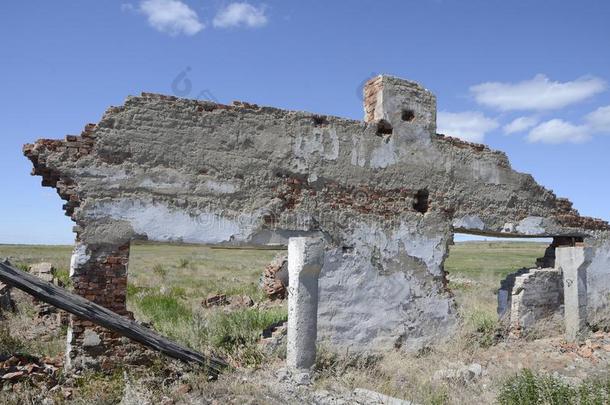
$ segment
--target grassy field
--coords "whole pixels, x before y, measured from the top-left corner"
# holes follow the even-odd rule
[[[273,257],[281,251],[277,250],[231,249],[222,249],[193,245],[133,244],[130,254],[129,280],[132,285],[137,287],[154,288],[162,285],[181,290],[187,298],[197,300],[210,294],[219,293],[230,295],[249,295],[253,297],[260,297],[259,279],[266,264],[270,262]]]

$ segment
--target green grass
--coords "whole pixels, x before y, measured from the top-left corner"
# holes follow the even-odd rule
[[[496,334],[499,324],[497,315],[494,313],[490,313],[486,311],[474,309],[469,315],[468,320],[471,332],[471,337],[470,342],[476,344],[481,347],[486,348],[492,346],[496,340]]]
[[[541,404],[550,405],[579,404],[583,405],[606,404],[610,401],[610,379],[589,379],[576,386],[572,386],[554,376],[534,373],[530,370],[526,369],[519,374],[508,379],[501,388],[497,398],[499,405],[536,405]]]
[[[177,322],[187,320],[192,316],[192,312],[185,305],[181,303],[179,297],[155,293],[150,293],[143,296],[136,301],[137,305],[144,315],[148,317],[154,324],[173,322]]]
[[[274,308],[266,310],[262,310],[253,308],[246,308],[227,313],[218,313],[212,316],[208,323],[209,327],[210,341],[216,347],[221,348],[231,354],[241,347],[251,345],[258,341],[263,330],[276,323],[287,320],[287,311],[283,308]]]
[[[485,278],[490,275],[500,279],[523,267],[535,267],[536,259],[543,256],[548,243],[526,242],[509,242],[499,241],[497,242],[467,242],[457,243],[450,247],[450,254],[445,263],[445,269],[451,274],[461,275],[471,278]]]

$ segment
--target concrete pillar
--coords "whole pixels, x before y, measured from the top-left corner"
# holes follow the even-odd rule
[[[324,252],[324,244],[322,238],[295,237],[289,239],[288,248],[288,269],[289,275],[288,308],[287,367],[291,369],[308,370],[314,365],[316,353],[318,299],[318,279],[323,264]]]
[[[555,265],[563,274],[564,296],[564,316],[566,332],[566,340],[571,342],[576,341],[583,337],[586,330],[587,291],[586,280],[586,272],[584,247],[576,246],[578,247],[556,247],[556,261]]]

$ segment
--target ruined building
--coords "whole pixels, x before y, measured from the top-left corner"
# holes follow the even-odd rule
[[[500,293],[502,311],[516,311],[515,322],[537,316],[537,307],[565,305],[566,333],[574,339],[589,325],[610,326],[610,248],[608,222],[580,216],[568,200],[559,198],[533,180],[532,176],[513,171],[505,154],[436,133],[436,97],[417,83],[381,75],[365,84],[364,121],[279,109],[238,102],[228,105],[147,93],[126,99],[124,106],[109,108],[98,124],[88,124],[82,134],[61,140],[42,139],[23,148],[45,186],[54,187],[66,202],[64,209],[75,223],[76,242],[70,271],[76,293],[127,316],[125,304],[130,242],[136,239],[222,245],[285,245],[291,236],[323,235],[326,251],[319,286],[318,339],[342,347],[380,350],[401,347],[407,350],[450,336],[456,322],[455,302],[447,288],[443,264],[454,233],[523,237],[553,237],[555,241],[539,265],[555,274],[522,273],[505,282]],[[112,336],[73,318],[69,335],[72,357],[76,358],[86,337],[94,334],[107,343]],[[548,286],[561,294],[547,298],[557,304],[517,298],[528,289]]]

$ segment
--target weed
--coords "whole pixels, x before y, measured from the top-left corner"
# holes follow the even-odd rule
[[[29,272],[30,270],[30,265],[29,265],[25,263],[17,263],[16,266],[19,269],[25,272]]]
[[[190,259],[180,258],[178,262],[178,267],[181,268],[186,268],[190,263]]]
[[[141,295],[146,292],[151,290],[149,288],[137,286],[131,283],[128,283],[127,288],[127,297],[129,300],[134,299],[139,295]]]
[[[474,340],[481,348],[487,348],[493,345],[497,341],[498,333],[498,322],[496,314],[491,314],[485,311],[475,310],[470,314],[469,321],[473,329],[473,336]]]
[[[187,320],[193,316],[191,310],[181,303],[177,297],[158,293],[152,293],[150,294],[144,295],[137,301],[137,305],[144,315],[151,320],[154,324],[173,323],[180,321]]]
[[[214,346],[222,349],[230,354],[234,353],[240,348],[257,343],[262,331],[273,324],[287,319],[287,314],[285,309],[281,308],[269,309],[267,310],[252,308],[241,309],[228,313],[218,313],[212,316],[208,323],[208,330],[210,341]]]
[[[125,386],[125,382],[123,376],[123,371],[118,369],[109,375],[97,372],[91,372],[87,373],[77,380],[77,391],[78,397],[95,399],[93,403],[107,404],[120,403],[122,399]]]
[[[536,374],[529,369],[525,369],[519,374],[510,378],[502,385],[497,398],[499,404],[504,405],[524,405],[547,404],[551,405],[568,404],[601,404],[608,402],[610,391],[610,379],[602,380],[604,379],[587,380],[583,382],[578,386],[574,387],[553,376],[540,374]]]
[[[65,288],[70,288],[72,285],[72,281],[69,275],[69,271],[65,269],[57,269],[54,274],[54,275],[58,282],[60,286],[61,286]]]
[[[323,375],[332,376],[341,376],[350,370],[365,370],[369,373],[376,369],[378,364],[381,359],[380,356],[363,353],[338,353],[323,346],[319,346],[317,351],[315,369]]]
[[[429,388],[422,394],[426,399],[425,403],[432,405],[444,405],[449,403],[449,395],[446,388],[443,387],[434,389]]]
[[[0,354],[9,355],[23,350],[25,346],[23,342],[19,339],[11,335],[10,328],[5,325],[0,325]]]
[[[164,266],[159,263],[158,263],[154,265],[152,269],[154,274],[155,274],[162,279],[165,279],[167,275],[167,270]]]
[[[174,286],[172,287],[171,287],[169,291],[169,295],[178,298],[182,299],[186,299],[187,295],[186,289],[182,287]]]

